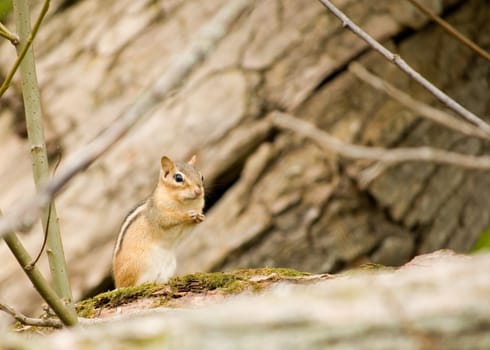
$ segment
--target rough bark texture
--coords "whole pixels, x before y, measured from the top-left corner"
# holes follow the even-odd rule
[[[370,145],[396,146],[428,145],[474,154],[487,153],[488,145],[423,121],[393,101],[355,79],[344,67],[355,59],[415,97],[438,106],[429,95],[383,59],[367,50],[366,44],[347,31],[317,1],[269,0],[256,2],[252,11],[241,17],[213,55],[170,100],[163,101],[146,122],[142,124],[71,184],[57,201],[74,296],[79,298],[109,274],[112,249],[121,220],[132,206],[150,192],[157,178],[158,160],[162,154],[184,159],[195,152],[207,181],[210,207],[206,220],[179,246],[180,273],[262,266],[284,266],[317,273],[331,272],[367,261],[399,266],[417,254],[448,247],[463,253],[470,248],[481,231],[489,225],[490,178],[484,173],[427,164],[405,164],[389,171],[364,191],[358,190],[356,174],[366,164],[344,161],[289,133],[273,131],[266,118],[269,111],[284,110],[312,122],[343,140]],[[35,46],[48,133],[54,154],[58,144],[66,155],[93,138],[166,67],[172,56],[182,50],[206,20],[224,1],[130,1],[106,2],[83,0],[52,14],[43,26]],[[490,66],[426,20],[405,1],[341,0],[334,2],[368,32],[401,55],[420,72],[476,114],[490,115],[488,92]],[[0,125],[2,156],[0,160],[0,206],[5,212],[20,196],[33,194],[27,145],[20,120],[22,115],[14,87],[1,102]],[[439,10],[445,9],[445,18],[484,47],[490,47],[490,25],[487,2],[479,0],[426,1]],[[40,302],[3,246],[0,255],[4,265],[0,271],[1,299],[17,307],[27,309]],[[14,57],[13,49],[3,42],[0,49],[2,75]],[[24,238],[29,249],[35,253],[42,241],[39,229]]]
[[[62,331],[42,337],[25,337],[9,334],[0,336],[0,345],[9,348],[64,349],[111,348],[138,349],[372,349],[428,350],[439,349],[487,349],[490,345],[490,304],[488,298],[490,283],[487,269],[481,266],[490,266],[490,254],[468,257],[440,251],[429,255],[418,257],[397,271],[358,272],[327,279],[313,279],[307,285],[282,281],[264,293],[230,296],[217,302],[212,293],[199,299],[195,306],[174,309],[158,308],[151,311],[141,311],[114,317],[97,324],[76,329]]]

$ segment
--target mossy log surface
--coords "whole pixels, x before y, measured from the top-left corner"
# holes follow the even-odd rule
[[[93,318],[107,317],[116,314],[121,315],[135,310],[148,309],[159,307],[176,307],[208,304],[223,299],[227,296],[248,292],[257,293],[279,282],[302,283],[311,283],[331,276],[327,274],[319,275],[311,275],[307,273],[285,268],[261,268],[259,269],[244,269],[227,272],[197,273],[174,277],[167,284],[145,284],[141,286],[122,288],[106,292],[78,303],[77,310],[80,317]]]
[[[30,336],[8,333],[0,335],[0,348],[28,348],[45,349],[89,349],[94,348],[153,349],[387,349],[490,349],[490,280],[488,272],[490,253],[469,256],[457,255],[447,250],[415,258],[399,269],[374,269],[360,270],[335,276],[303,275],[289,270],[277,273],[264,270],[192,275],[174,279],[167,285],[152,285],[106,293],[81,304],[85,307],[97,305],[94,310],[122,310],[119,314],[101,318],[92,324],[54,332],[43,336]],[[170,292],[188,299],[189,305],[156,305]],[[259,291],[248,287],[244,284],[237,288],[236,281],[260,283],[268,287]],[[130,305],[140,305],[128,313]]]

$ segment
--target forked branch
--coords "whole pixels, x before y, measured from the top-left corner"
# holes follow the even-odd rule
[[[390,62],[394,64],[433,95],[440,101],[456,113],[488,133],[490,133],[490,125],[473,113],[468,110],[439,89],[435,86],[409,65],[399,56],[393,53],[387,49],[362,29],[353,22],[341,11],[328,0],[319,0],[322,4],[338,18],[342,21],[343,26],[349,28],[353,33],[361,38]]]
[[[24,45],[20,51],[16,60],[13,66],[2,83],[0,87],[0,98],[8,88],[16,72],[30,47],[31,47],[33,41],[37,33],[44,18],[48,11],[50,4],[50,0],[45,0],[42,8],[40,13],[37,18],[32,30],[29,35]]]
[[[62,328],[63,324],[58,319],[48,318],[45,319],[41,318],[32,318],[25,315],[17,311],[11,307],[7,305],[0,303],[0,310],[1,310],[10,315],[17,321],[24,325],[42,327]]]
[[[14,46],[19,44],[19,38],[17,34],[13,33],[4,25],[0,22],[0,35],[10,41]]]

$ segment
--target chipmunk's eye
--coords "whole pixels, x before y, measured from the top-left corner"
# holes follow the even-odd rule
[[[173,177],[175,181],[176,182],[178,183],[182,183],[184,181],[184,177],[183,174],[179,173],[176,173]]]
[[[204,182],[204,177],[205,176],[201,175],[201,181]]]

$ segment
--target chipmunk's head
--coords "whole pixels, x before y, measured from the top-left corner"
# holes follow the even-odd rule
[[[174,162],[169,158],[164,155],[161,159],[161,169],[160,182],[164,185],[167,190],[169,195],[179,202],[184,202],[195,201],[204,203],[204,179],[201,173],[194,167],[196,160],[195,154],[188,162]]]

